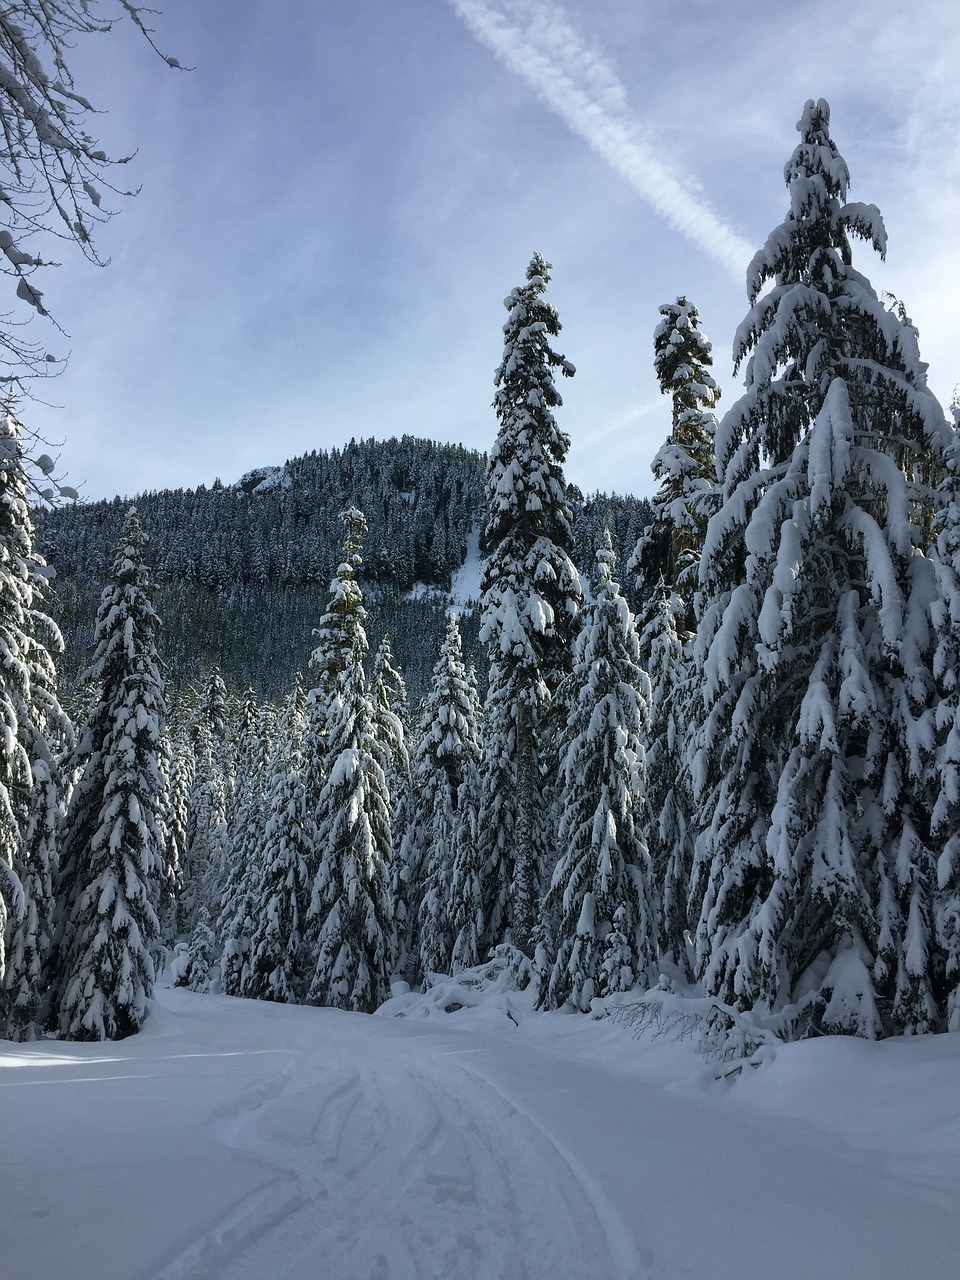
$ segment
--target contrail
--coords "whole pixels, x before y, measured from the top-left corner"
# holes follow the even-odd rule
[[[508,69],[525,81],[560,118],[636,190],[639,194],[668,224],[716,261],[741,282],[754,250],[706,202],[690,180],[675,172],[642,136],[640,123],[630,117],[625,88],[603,55],[587,46],[565,18],[559,4],[530,0],[447,0],[477,39],[489,47]]]

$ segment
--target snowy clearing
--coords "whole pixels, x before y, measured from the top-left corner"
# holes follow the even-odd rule
[[[464,561],[460,568],[453,575],[450,594],[453,601],[463,612],[472,609],[480,599],[481,587],[482,559],[480,552],[480,538],[481,530],[479,525],[473,525],[469,533]]]
[[[960,1236],[960,1035],[873,1044],[831,1038],[784,1047],[759,1068],[727,1084],[685,1044],[636,1041],[623,1026],[560,1013],[532,1015],[524,993],[445,1017],[377,1017],[232,999],[161,989],[143,1033],[115,1044],[0,1044],[0,1080],[5,1132],[2,1193],[5,1279],[30,1280],[576,1280],[809,1280],[813,1277],[954,1280]]]

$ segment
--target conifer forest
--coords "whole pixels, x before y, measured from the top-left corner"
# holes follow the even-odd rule
[[[683,295],[661,305],[650,350],[669,425],[654,464],[654,501],[580,493],[565,482],[561,387],[576,369],[559,348],[560,318],[547,296],[553,267],[537,252],[507,299],[488,456],[419,438],[353,442],[206,488],[145,493],[133,502],[35,503],[16,409],[9,404],[0,440],[2,641],[2,1035],[117,1040],[139,1030],[160,970],[191,990],[372,1013],[399,980],[415,988],[498,959],[542,1009],[588,1011],[615,993],[671,992],[695,1001],[716,1041],[838,1033],[871,1039],[960,1029],[960,441],[957,423],[931,395],[906,302],[878,298],[865,273],[886,243],[877,209],[847,202],[848,175],[824,101],[808,101],[785,172],[788,212],[752,260],[734,356],[743,391],[721,393],[696,303]],[[474,560],[480,571],[474,594],[455,588]]]

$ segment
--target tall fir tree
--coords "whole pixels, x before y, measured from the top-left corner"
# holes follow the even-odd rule
[[[711,344],[699,328],[698,310],[683,296],[660,307],[661,320],[654,333],[654,367],[662,392],[671,397],[672,415],[670,435],[655,457],[651,467],[660,487],[651,503],[654,518],[641,537],[627,566],[627,572],[639,575],[638,590],[646,598],[662,578],[670,592],[677,593],[684,603],[684,629],[691,632],[695,625],[693,604],[699,558],[709,517],[717,510],[719,497],[714,450],[717,421],[713,411],[720,397],[719,387],[709,371],[713,364]]]
[[[937,540],[933,558],[938,590],[931,603],[931,620],[936,641],[934,653],[934,675],[937,691],[936,722],[936,758],[931,781],[932,835],[938,853],[934,922],[939,953],[938,996],[948,1030],[960,1032],[960,434],[956,434],[958,459],[955,466],[942,483],[938,501]],[[960,403],[952,406],[956,432],[960,431]]]
[[[647,841],[655,880],[661,887],[661,948],[672,955],[681,970],[688,970],[687,944],[689,879],[693,861],[692,800],[686,746],[696,721],[691,642],[696,623],[697,571],[709,517],[716,511],[720,495],[714,450],[717,422],[713,411],[720,393],[712,374],[711,344],[699,327],[698,310],[683,296],[660,307],[661,320],[654,333],[654,366],[662,392],[671,397],[672,414],[670,435],[654,459],[653,472],[660,485],[652,503],[653,519],[638,542],[626,569],[635,575],[641,606],[639,621],[641,663],[650,675],[652,689],[647,743]]]
[[[357,574],[362,564],[361,546],[367,531],[366,517],[358,509],[351,507],[341,512],[339,518],[344,530],[341,560],[331,585],[327,607],[313,633],[315,643],[309,661],[313,684],[307,696],[304,744],[303,778],[308,809],[311,815],[317,812],[326,777],[325,772],[330,750],[329,735],[341,676],[357,645],[361,643],[366,653],[366,638],[363,628],[365,617]],[[311,874],[315,876],[318,866],[315,859],[311,866]]]
[[[44,561],[35,551],[18,421],[9,407],[0,419],[0,725],[3,731],[0,741],[0,1036],[16,1039],[32,1038],[44,1014],[41,1006],[50,955],[56,845],[63,791],[58,754],[72,744],[72,730],[57,697],[53,656],[62,648],[59,632],[43,611]]]
[[[408,700],[405,682],[394,657],[389,635],[385,634],[374,657],[371,694],[374,717],[374,736],[381,749],[380,761],[391,806],[391,856],[387,871],[394,914],[394,935],[392,950],[397,974],[404,971],[408,952],[405,943],[409,930],[403,886],[403,868],[401,853],[404,837],[411,823],[413,803],[412,772],[409,750]]]
[[[925,794],[932,747],[932,679],[927,604],[934,590],[926,549],[935,494],[954,447],[942,411],[927,389],[915,331],[899,307],[888,311],[852,264],[851,237],[867,240],[882,255],[886,237],[876,208],[847,202],[848,171],[829,133],[829,109],[823,100],[807,103],[798,126],[802,139],[785,169],[791,211],[748,268],[750,310],[737,335],[735,357],[747,360],[746,393],[722,420],[717,440],[724,481],[724,506],[710,523],[699,575],[706,602],[696,645],[707,710],[697,761],[703,828],[694,871],[698,969],[709,991],[736,1005],[783,1015],[785,1034],[817,1029],[875,1036],[887,1029],[928,1030],[937,1020],[931,985],[932,851]]]
[[[484,916],[485,894],[484,874],[485,864],[479,826],[483,748],[483,724],[476,672],[472,666],[467,669],[465,716],[469,733],[477,742],[479,751],[470,753],[461,788],[460,812],[461,818],[455,847],[451,888],[452,916],[454,938],[451,962],[453,972],[472,967],[484,960],[483,944],[486,922]]]
[[[167,772],[166,807],[164,822],[164,885],[161,897],[161,931],[166,945],[172,944],[178,932],[187,857],[188,807],[195,774],[195,763],[192,743],[187,724],[182,720],[169,731],[170,754]]]
[[[363,661],[367,650],[362,595],[355,574],[361,563],[360,540],[367,526],[364,516],[355,508],[342,514],[347,530],[347,549],[331,587],[331,605],[327,615],[338,617],[344,649],[337,654],[332,642],[326,652],[332,690],[328,695],[323,784],[312,821],[317,864],[307,922],[307,944],[313,969],[307,993],[308,1002],[371,1013],[389,995],[389,976],[392,965],[393,927],[388,871],[391,854],[390,804],[381,763],[382,747],[376,740],[374,711],[366,686]]]
[[[249,961],[245,969],[242,992],[246,996],[286,1003],[302,999],[305,963],[304,932],[311,893],[309,873],[312,852],[311,831],[302,773],[305,699],[299,677],[287,698],[278,721],[267,770],[266,800],[268,813],[263,840],[263,853],[256,863],[259,873],[252,897]]]
[[[214,665],[207,672],[197,699],[195,715],[190,730],[193,759],[193,778],[188,800],[184,886],[180,901],[182,923],[187,932],[192,931],[199,918],[201,906],[206,908],[207,916],[203,926],[217,932],[223,887],[230,860],[230,842],[227,820],[231,786],[228,758],[230,750],[230,718],[227,690],[219,667]]]
[[[99,688],[99,697],[82,728],[76,748],[79,772],[64,822],[58,910],[64,912],[58,932],[57,1022],[66,1038],[86,1040],[119,1039],[140,1029],[154,982],[153,950],[159,939],[158,907],[164,870],[161,818],[164,806],[166,752],[164,691],[155,646],[157,619],[150,599],[149,576],[143,561],[144,539],[134,507],[127,514],[110,581],[102,594],[95,631],[95,655],[83,679]]]
[[[487,850],[490,926],[495,935],[508,925],[514,945],[531,954],[542,880],[552,853],[551,808],[544,798],[537,729],[556,689],[570,666],[570,645],[583,595],[572,557],[572,529],[563,471],[570,438],[560,430],[552,411],[563,403],[554,381],[554,370],[571,377],[575,368],[549,344],[561,329],[556,309],[543,298],[552,270],[540,254],[533,254],[524,283],[508,295],[503,357],[495,375],[498,435],[489,460],[487,487],[489,512],[485,535],[488,551],[481,573],[481,639],[488,647],[491,668],[487,723],[488,735],[481,827]],[[501,908],[509,902],[506,920]]]
[[[239,995],[245,988],[255,921],[264,871],[263,862],[265,813],[270,803],[268,769],[272,731],[272,712],[259,704],[252,689],[246,693],[240,717],[235,791],[228,819],[231,858],[221,896],[220,921],[221,952],[220,969],[221,987],[226,994]],[[298,685],[301,708],[303,704],[303,689]]]
[[[420,971],[450,973],[458,936],[468,924],[467,916],[458,925],[458,913],[471,906],[467,898],[474,886],[468,875],[454,876],[457,863],[464,869],[475,861],[472,844],[476,833],[476,783],[481,756],[476,699],[463,661],[462,642],[457,617],[451,613],[441,651],[434,669],[431,689],[423,703],[414,774],[416,809],[412,826],[413,838],[420,845],[423,889],[419,904],[418,950]],[[469,944],[465,936],[458,951],[461,962]],[[472,916],[475,930],[478,901],[474,891]]]
[[[567,1002],[580,1011],[589,1011],[592,999],[630,988],[658,956],[657,906],[644,834],[646,797],[643,741],[647,727],[649,682],[639,663],[639,645],[632,615],[612,575],[615,559],[608,531],[598,555],[592,605],[576,642],[560,796],[559,858],[542,908],[548,953],[540,956],[540,1007],[555,1008]]]
[[[691,637],[684,630],[686,612],[681,595],[668,589],[662,577],[643,607],[644,625],[639,637],[641,662],[650,679],[649,717],[645,745],[646,780],[645,833],[654,883],[659,886],[660,952],[668,954],[686,977],[693,977],[688,945],[689,927],[688,902],[696,832],[693,820],[694,807],[687,749],[695,732],[697,707],[695,674],[693,670]]]

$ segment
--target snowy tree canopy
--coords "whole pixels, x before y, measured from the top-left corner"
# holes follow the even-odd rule
[[[477,784],[481,754],[477,700],[463,662],[461,638],[457,618],[451,615],[430,691],[423,703],[414,772],[416,807],[409,847],[417,850],[423,898],[419,906],[419,947],[421,972],[450,972],[455,949],[461,961],[469,955],[469,963],[479,962],[478,941],[482,931],[482,891],[475,845]],[[414,869],[409,867],[408,883]]]
[[[568,1000],[577,1010],[588,1011],[592,999],[630,988],[658,954],[657,907],[644,834],[646,797],[643,742],[648,724],[649,681],[639,665],[639,648],[633,617],[612,575],[615,560],[608,535],[598,552],[592,604],[576,645],[560,797],[559,856],[542,910],[549,954],[542,961],[541,1005],[553,1009]]]
[[[153,949],[159,936],[158,908],[163,874],[163,838],[160,816],[164,808],[166,749],[163,683],[157,665],[154,638],[157,621],[149,596],[149,576],[143,561],[144,540],[134,508],[130,508],[115,559],[111,581],[104,590],[95,633],[95,651],[85,679],[100,691],[78,739],[75,761],[79,774],[65,818],[58,902],[56,1014],[62,1034],[73,1039],[118,1039],[137,1031],[144,1018],[154,979]]]
[[[306,996],[309,1002],[371,1013],[387,997],[394,939],[389,884],[391,849],[390,800],[381,763],[382,749],[375,736],[375,716],[364,675],[364,658],[367,650],[362,595],[354,577],[361,563],[359,539],[366,524],[362,513],[354,509],[343,514],[347,532],[343,561],[331,586],[331,604],[316,652],[322,656],[316,664],[324,681],[314,693],[314,708],[326,706],[326,729],[322,742],[322,784],[312,817],[316,864],[306,930],[312,972]],[[304,747],[308,753],[317,749],[309,727],[317,722],[313,710]],[[306,798],[308,808],[313,801],[308,787]]]
[[[802,140],[786,170],[791,202],[786,222],[772,234],[747,275],[751,309],[737,337],[737,358],[748,355],[746,395],[724,416],[718,435],[718,458],[724,469],[724,506],[710,522],[699,575],[705,603],[696,646],[707,712],[694,768],[701,791],[701,829],[694,872],[698,968],[710,991],[741,1008],[792,1009],[796,1024],[876,1036],[886,1027],[929,1030],[937,1016],[931,989],[931,857],[924,777],[932,751],[930,633],[927,615],[933,580],[925,556],[936,485],[951,465],[952,435],[926,383],[915,332],[900,308],[886,310],[851,261],[851,235],[884,249],[882,222],[873,207],[844,204],[849,173],[829,134],[829,109],[809,101],[799,125]]]
[[[487,487],[489,513],[485,536],[490,552],[482,567],[482,639],[489,645],[492,661],[503,661],[515,675],[517,704],[539,705],[546,700],[569,663],[566,648],[581,601],[580,579],[571,559],[572,537],[563,468],[570,438],[559,429],[552,411],[563,402],[554,382],[554,368],[571,377],[575,372],[573,365],[549,345],[561,329],[556,309],[541,297],[550,281],[550,265],[537,253],[527,269],[527,280],[504,300],[508,312],[503,357],[496,373],[495,407],[500,429],[489,461]]]
[[[652,469],[660,487],[653,501],[654,521],[639,541],[627,567],[628,573],[639,573],[641,590],[647,595],[661,577],[672,590],[682,589],[687,602],[687,628],[694,627],[692,598],[696,583],[696,569],[709,515],[716,509],[718,493],[714,446],[717,423],[713,411],[721,393],[708,370],[713,364],[710,342],[700,330],[698,310],[682,296],[660,307],[661,320],[654,333],[655,368],[662,391],[672,397],[672,421],[670,435],[653,460]]]
[[[311,889],[309,869],[312,863],[311,819],[308,813],[302,774],[305,698],[298,681],[289,694],[278,721],[267,770],[265,797],[268,813],[262,834],[263,850],[246,862],[251,885],[249,912],[252,922],[245,937],[237,926],[237,942],[246,942],[250,953],[242,984],[242,995],[288,1003],[302,998],[307,959],[302,945]]]
[[[34,548],[18,420],[9,412],[0,417],[0,730],[0,1034],[21,1037],[34,1034],[50,948],[53,873],[63,788],[57,756],[62,748],[72,745],[72,729],[58,701],[53,657],[61,647],[59,632],[41,609],[44,588],[43,561]]]
[[[489,735],[482,790],[481,832],[484,843],[491,917],[507,925],[501,906],[509,901],[513,943],[531,953],[544,865],[553,855],[552,811],[544,799],[535,725],[570,665],[570,644],[583,594],[572,558],[572,531],[562,468],[570,442],[551,412],[561,403],[552,370],[572,377],[574,366],[549,345],[561,328],[555,308],[542,299],[550,278],[550,265],[537,253],[528,267],[526,281],[508,296],[503,358],[496,373],[498,436],[490,457],[487,486],[489,513],[485,536],[489,550],[481,575],[481,639],[487,644],[491,663],[487,722]],[[515,791],[515,802],[507,801],[505,787]]]

